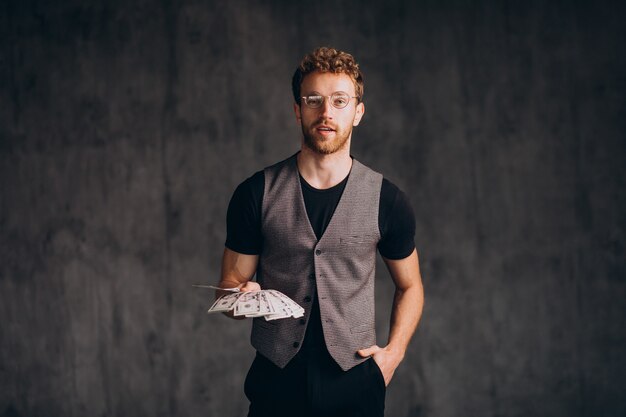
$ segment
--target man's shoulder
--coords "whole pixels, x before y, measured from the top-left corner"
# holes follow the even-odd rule
[[[351,156],[353,161],[352,166],[350,173],[350,177],[354,177],[355,181],[359,181],[362,186],[367,185],[368,189],[376,190],[377,193],[380,193],[382,185],[383,179],[383,175],[379,172],[364,164],[358,159]]]
[[[251,176],[244,180],[237,188],[238,191],[249,195],[251,194],[256,199],[263,196],[264,192],[266,177],[268,173],[277,172],[288,165],[294,159],[297,154],[295,154],[285,159],[268,166],[256,172]]]
[[[400,189],[397,185],[387,178],[385,176],[382,183],[380,197],[380,213],[383,218],[390,216],[410,217],[413,216],[412,206],[408,195]]]
[[[383,177],[382,186],[381,192],[386,194],[395,198],[395,196],[402,192],[402,190],[394,183],[386,177]]]
[[[246,179],[238,185],[235,191],[233,196],[236,200],[241,201],[245,201],[251,198],[255,200],[261,199],[264,191],[265,181],[265,177],[264,172],[265,171],[261,170],[256,172],[251,176]]]
[[[259,187],[263,188],[265,174],[264,176],[264,169],[256,172],[252,175],[243,181],[239,186],[241,188],[248,188],[255,189]]]

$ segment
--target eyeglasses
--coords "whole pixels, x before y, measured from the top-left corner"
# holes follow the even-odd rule
[[[344,92],[336,92],[329,96],[317,95],[310,95],[301,97],[307,106],[314,109],[319,108],[323,105],[325,98],[330,98],[330,102],[332,106],[338,109],[342,109],[346,107],[352,98],[359,98],[356,96],[351,96]]]

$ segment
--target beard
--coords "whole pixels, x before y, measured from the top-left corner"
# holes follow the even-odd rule
[[[302,122],[302,130],[304,138],[304,144],[310,149],[317,153],[325,155],[332,154],[342,149],[346,146],[347,142],[350,137],[352,130],[352,126],[345,130],[333,124],[326,123],[324,120],[318,120],[309,127],[306,127]],[[334,138],[325,138],[316,131],[316,127],[321,124],[325,124],[331,126],[334,131]]]

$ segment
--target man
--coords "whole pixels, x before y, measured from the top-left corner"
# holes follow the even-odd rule
[[[254,318],[251,341],[258,352],[246,379],[245,392],[250,401],[249,417],[270,416],[383,416],[385,390],[403,357],[420,318],[423,304],[423,291],[414,241],[414,216],[406,196],[394,185],[350,156],[352,129],[359,124],[364,114],[362,73],[351,55],[331,48],[319,48],[305,57],[293,76],[294,112],[303,134],[300,151],[295,155],[250,177],[239,186],[232,197],[227,216],[227,240],[223,258],[220,288],[237,287],[242,291],[254,291],[262,288],[279,290],[304,307],[304,318],[269,321]],[[388,344],[382,348],[375,344],[374,313],[374,277],[376,250],[380,251],[396,286]],[[257,283],[251,280],[256,273]]]

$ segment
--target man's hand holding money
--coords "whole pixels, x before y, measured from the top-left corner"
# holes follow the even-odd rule
[[[221,297],[238,292],[252,292],[261,290],[261,285],[254,281],[247,281],[246,283],[240,284],[235,287],[229,288],[225,290],[216,290],[216,299],[219,299]],[[234,309],[233,309],[223,311],[223,314],[231,318],[238,320],[242,320],[246,318],[245,316],[235,316],[234,313],[235,313]],[[233,297],[233,302],[237,301],[237,297]],[[239,291],[235,291],[236,288]]]
[[[269,321],[291,317],[296,318],[301,318],[304,314],[305,310],[286,295],[276,290],[262,290],[259,284],[255,282],[248,282],[232,287],[218,287],[211,285],[193,285],[197,287],[210,288],[215,289],[217,298],[208,311],[210,313],[216,313],[220,312],[232,318],[240,320],[246,317],[262,317],[267,321]]]

